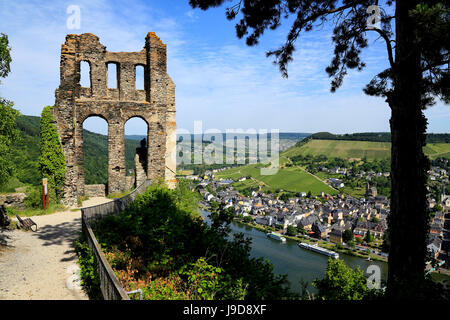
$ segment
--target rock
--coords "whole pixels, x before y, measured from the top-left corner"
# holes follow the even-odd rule
[[[24,208],[24,201],[27,196],[25,193],[21,192],[17,193],[0,194],[0,203],[4,203],[5,207],[9,207]]]
[[[1,205],[0,208],[0,226],[1,228],[5,228],[5,227],[9,226],[10,222],[11,222],[9,218],[6,213],[6,207],[3,205]]]
[[[106,195],[106,188],[105,184],[93,184],[91,185],[85,185],[85,195],[89,196],[90,197],[105,197]]]

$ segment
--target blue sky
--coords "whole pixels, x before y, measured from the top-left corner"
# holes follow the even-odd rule
[[[365,96],[361,89],[372,77],[387,66],[385,47],[383,42],[373,37],[363,55],[368,67],[361,72],[349,72],[343,87],[333,94],[329,92],[330,81],[324,70],[330,61],[333,48],[329,29],[306,34],[298,41],[293,63],[289,64],[289,78],[284,80],[270,58],[265,58],[265,52],[276,48],[284,42],[286,31],[289,27],[288,20],[276,31],[267,31],[257,46],[249,47],[235,36],[234,22],[225,19],[225,6],[205,11],[191,9],[187,0],[157,1],[109,1],[105,0],[65,1],[0,0],[0,32],[8,34],[12,51],[11,74],[0,84],[0,95],[14,102],[17,109],[28,115],[40,115],[44,105],[54,105],[54,91],[59,85],[60,48],[68,33],[94,33],[106,47],[108,51],[138,51],[142,49],[147,32],[154,31],[168,47],[168,72],[176,85],[177,126],[192,132],[195,120],[203,120],[203,129],[278,129],[282,132],[306,132],[329,131],[335,133],[343,133],[377,131],[389,131],[390,111],[383,99]],[[428,132],[450,132],[450,109],[439,101],[436,106],[426,111],[429,123]],[[81,10],[81,28],[77,30],[68,30],[66,22],[69,15],[66,11],[69,5],[78,5]],[[126,125],[126,134],[143,134],[147,131],[143,121],[131,119]],[[87,129],[102,133],[106,133],[106,121],[90,118],[83,124]]]

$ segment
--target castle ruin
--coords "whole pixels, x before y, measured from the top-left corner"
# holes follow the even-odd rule
[[[124,125],[130,118],[139,117],[148,124],[147,148],[141,148],[139,158],[135,162],[141,164],[139,181],[143,181],[142,174],[153,181],[163,178],[170,187],[175,185],[176,157],[175,86],[167,73],[166,58],[166,45],[151,31],[146,37],[144,49],[138,52],[108,52],[97,36],[87,33],[79,35],[69,34],[61,48],[60,75],[60,84],[55,93],[55,106],[52,110],[58,130],[66,163],[66,171],[63,203],[76,206],[78,197],[85,195],[83,140],[83,123],[89,116],[99,116],[108,122],[108,181],[106,190],[108,194],[124,191],[129,184],[126,178]],[[81,87],[80,82],[80,65],[82,61],[88,62],[90,73],[90,87]],[[117,88],[108,88],[108,64],[115,64],[117,72]],[[144,90],[136,90],[136,66],[142,66],[144,70]],[[146,151],[146,159],[142,159],[142,150]]]

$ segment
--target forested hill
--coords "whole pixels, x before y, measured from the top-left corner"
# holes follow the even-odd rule
[[[334,134],[327,132],[319,132],[313,134],[308,137],[308,139],[325,140],[343,140],[362,141],[385,142],[391,142],[391,134],[388,132],[369,132],[363,133],[341,134]],[[438,134],[432,133],[428,133],[426,141],[428,143],[450,143],[450,134],[446,133]]]
[[[15,142],[14,147],[14,161],[16,165],[16,176],[21,182],[29,184],[38,185],[41,183],[41,179],[38,166],[39,148],[39,135],[40,117],[23,115],[18,118],[17,124],[21,134],[21,140]],[[83,130],[84,142],[84,149],[85,161],[84,166],[85,170],[86,184],[107,183],[107,136],[101,134],[93,133],[87,130]],[[126,155],[126,168],[134,168],[134,160],[135,150],[139,145],[139,140],[129,139],[125,139]]]
[[[39,148],[39,133],[40,117],[23,115],[18,118],[17,124],[21,132],[21,139],[14,144],[14,162],[16,165],[16,177],[23,183],[37,185],[41,184],[41,179],[38,166]],[[86,184],[107,183],[107,136],[83,130],[84,139],[85,171],[85,180]],[[305,144],[312,139],[319,140],[352,140],[382,142],[390,142],[390,133],[383,132],[379,133],[359,133],[339,135],[332,134],[328,132],[321,132],[310,135],[307,133],[279,133],[280,142],[289,140],[294,141],[300,141],[297,145],[298,147]],[[127,171],[134,168],[134,161],[135,151],[143,137],[139,135],[125,136],[126,165]],[[443,142],[450,143],[450,134],[428,134],[427,139],[427,143],[436,143]]]

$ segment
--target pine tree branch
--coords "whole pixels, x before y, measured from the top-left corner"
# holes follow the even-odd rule
[[[380,34],[380,35],[385,41],[387,49],[388,57],[391,68],[394,68],[395,64],[395,62],[393,56],[393,52],[392,48],[391,41],[387,35],[383,30],[376,28],[365,28],[363,31],[363,32],[368,31],[374,31]]]

